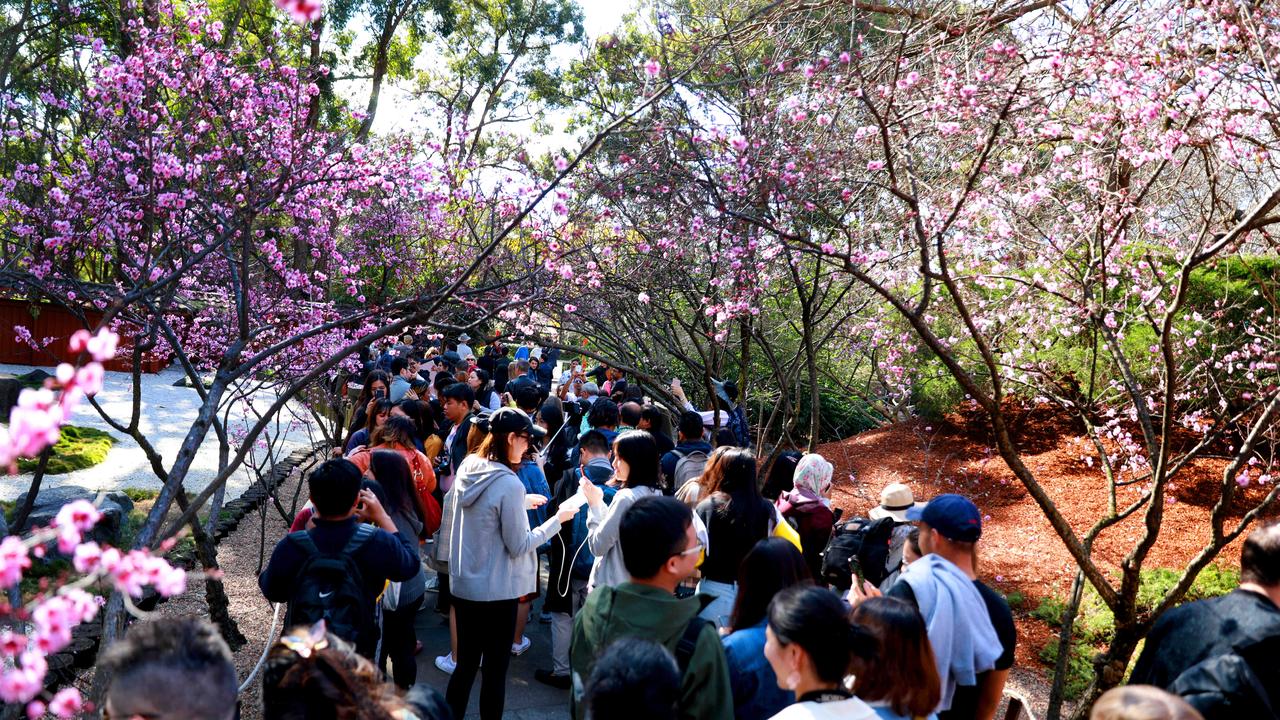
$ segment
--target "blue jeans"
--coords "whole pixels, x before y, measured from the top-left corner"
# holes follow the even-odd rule
[[[697,586],[697,594],[715,596],[714,600],[699,613],[699,617],[709,620],[715,624],[717,629],[729,627],[738,591],[737,583],[724,583],[710,580],[703,578]]]

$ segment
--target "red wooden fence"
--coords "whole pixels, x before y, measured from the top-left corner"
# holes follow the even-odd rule
[[[80,320],[63,308],[53,304],[35,303],[15,298],[0,298],[0,363],[41,366],[51,366],[61,362],[75,363],[78,358],[68,350],[68,340],[76,330],[85,329]],[[127,333],[123,333],[116,359],[105,363],[106,370],[125,371],[132,369],[132,358]],[[157,372],[170,364],[167,356],[144,352],[141,371],[149,373]],[[38,350],[17,338],[16,326],[25,326],[38,346],[45,338],[54,338],[51,342]],[[87,313],[88,322],[94,327],[101,319],[101,313]]]

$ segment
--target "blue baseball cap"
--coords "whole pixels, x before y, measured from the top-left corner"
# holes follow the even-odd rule
[[[922,507],[915,507],[908,509],[906,515],[909,520],[923,522],[940,533],[944,538],[961,542],[975,542],[980,538],[982,530],[982,516],[976,505],[966,497],[956,494],[944,494],[935,497]]]

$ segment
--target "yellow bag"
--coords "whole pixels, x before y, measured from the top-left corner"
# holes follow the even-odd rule
[[[776,537],[780,537],[786,540],[795,546],[797,550],[803,552],[800,537],[798,533],[782,515],[776,506],[774,506],[775,524],[772,535]]]

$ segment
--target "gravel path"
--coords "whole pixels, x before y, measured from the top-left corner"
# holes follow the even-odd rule
[[[185,375],[180,369],[172,367],[156,374],[142,374],[142,409],[140,426],[144,434],[164,458],[166,466],[171,464],[199,410],[200,400],[195,389],[173,385]],[[105,430],[117,439],[103,464],[66,474],[46,476],[41,484],[44,488],[77,485],[93,490],[113,490],[126,488],[157,489],[161,486],[137,443],[111,428],[89,404],[83,402],[72,417],[72,424]],[[117,421],[126,422],[132,410],[132,377],[128,372],[106,372],[103,390],[97,396],[98,403]],[[184,484],[189,492],[198,492],[217,475],[219,442],[211,430],[196,455]],[[285,431],[277,444],[277,457],[282,458],[294,450],[311,442],[305,427],[288,427],[287,419],[280,429]],[[31,474],[5,477],[0,484],[0,500],[13,500],[30,486]],[[227,500],[237,498],[254,480],[245,469],[227,479]],[[274,402],[275,395],[261,392],[252,399],[253,406],[264,409]],[[22,374],[32,371],[33,367],[0,364],[0,372]],[[240,402],[232,414],[233,433],[238,418],[243,418],[249,404]],[[298,407],[298,417],[305,417],[305,411]],[[268,430],[275,435],[274,426]]]
[[[273,615],[272,605],[264,599],[257,585],[257,576],[277,541],[288,532],[288,526],[268,500],[259,511],[246,515],[235,530],[218,544],[218,557],[233,618],[248,642],[234,654],[237,673],[242,682],[247,678],[267,645],[275,640],[271,630]],[[156,612],[165,616],[193,615],[208,618],[208,608],[205,598],[205,577],[197,571],[189,574],[186,592],[159,605]],[[313,456],[312,460],[301,465],[277,488],[277,494],[286,510],[291,508],[295,492],[318,456]],[[243,720],[256,720],[260,715],[260,680],[256,680],[241,696]],[[306,500],[304,487],[299,506]]]

